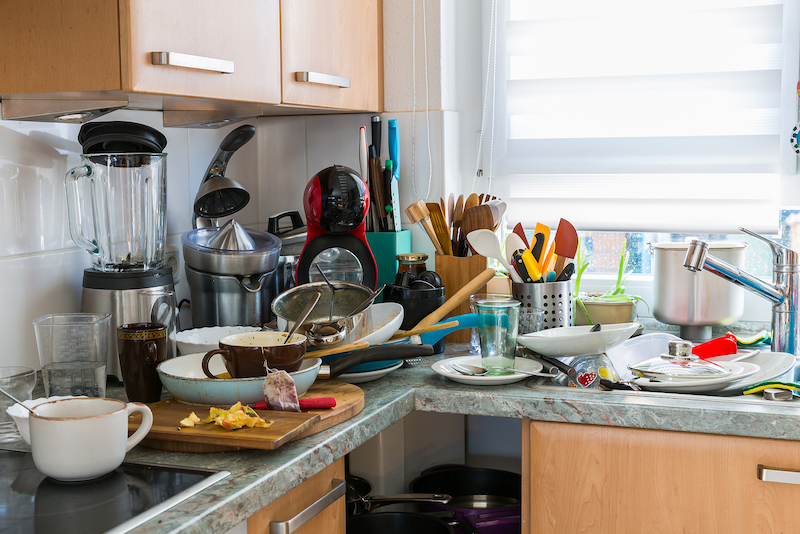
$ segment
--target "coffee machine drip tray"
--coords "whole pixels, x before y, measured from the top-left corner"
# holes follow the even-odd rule
[[[0,532],[28,533],[53,532],[68,534],[122,533],[127,532],[229,475],[229,471],[217,471],[126,462],[113,472],[100,478],[84,482],[70,483],[58,482],[44,475],[36,469],[30,452],[0,450]]]

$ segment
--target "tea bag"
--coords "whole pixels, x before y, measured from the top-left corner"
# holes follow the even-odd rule
[[[267,368],[268,373],[263,384],[263,390],[269,408],[273,410],[301,412],[295,384],[292,378],[286,371]]]

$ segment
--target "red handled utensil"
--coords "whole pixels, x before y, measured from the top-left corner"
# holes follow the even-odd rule
[[[563,271],[567,258],[574,258],[576,254],[578,245],[578,237],[577,232],[572,224],[568,220],[561,218],[559,223],[554,240],[554,250],[556,258],[554,270],[557,276]]]

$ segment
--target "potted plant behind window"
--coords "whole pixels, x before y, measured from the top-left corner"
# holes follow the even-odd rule
[[[576,260],[576,277],[574,293],[575,297],[574,325],[611,324],[633,322],[635,315],[636,305],[638,301],[644,302],[649,311],[649,305],[639,296],[627,294],[625,291],[624,282],[627,275],[625,271],[630,255],[626,248],[627,242],[627,237],[623,242],[617,278],[615,285],[604,293],[597,292],[587,293],[580,293],[580,285],[583,274],[589,266],[591,257],[587,256],[587,251],[580,240]]]

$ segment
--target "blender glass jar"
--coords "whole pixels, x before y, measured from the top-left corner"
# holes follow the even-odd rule
[[[90,253],[93,269],[106,272],[133,271],[148,271],[163,266],[166,235],[166,154],[161,153],[82,154],[82,164],[70,170],[65,177],[71,236],[74,241]]]

